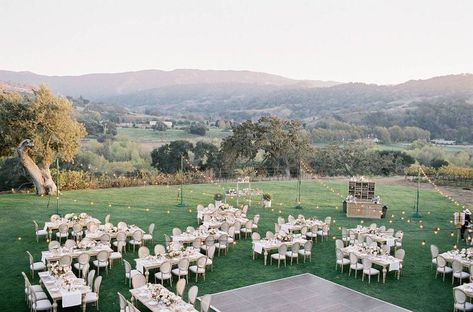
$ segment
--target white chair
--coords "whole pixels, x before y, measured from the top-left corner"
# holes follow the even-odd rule
[[[126,307],[128,311],[126,312],[140,312],[133,303],[127,300],[126,303]]]
[[[445,275],[453,272],[453,269],[447,266],[447,262],[444,257],[440,256],[437,256],[437,261],[436,278],[437,278],[438,273],[442,273],[443,277],[443,281],[445,281]]]
[[[355,280],[357,277],[357,273],[359,270],[363,270],[364,268],[363,264],[359,263],[359,259],[358,258],[354,253],[350,253],[349,257],[350,261],[349,277],[353,269],[355,272]]]
[[[33,221],[35,228],[35,234],[37,242],[39,242],[39,237],[43,236],[46,237],[47,237],[48,233],[47,230],[43,229],[40,229],[37,222],[34,219]]]
[[[336,251],[336,271],[339,265],[341,268],[341,273],[343,273],[344,266],[350,264],[350,260],[345,258],[343,253],[342,250],[337,248]]]
[[[319,237],[319,235],[322,239],[323,242],[324,240],[324,238],[328,238],[329,229],[329,225],[328,224],[324,224],[322,228],[317,231],[317,237]]]
[[[453,272],[452,277],[452,286],[454,283],[455,278],[458,278],[461,286],[463,279],[466,279],[470,277],[470,274],[466,272],[463,271],[463,266],[461,262],[457,260],[454,260],[452,263],[452,268]]]
[[[182,233],[181,229],[180,229],[176,227],[177,228],[173,228],[172,232],[172,236],[177,236],[182,234]]]
[[[285,256],[290,258],[290,263],[292,266],[293,260],[295,257],[298,265],[299,253],[300,247],[300,243],[296,242],[291,246],[291,250],[287,251]]]
[[[348,234],[348,230],[346,228],[342,228],[342,240],[344,244],[344,246],[348,245],[350,241],[350,238]]]
[[[30,298],[31,304],[31,310],[34,311],[52,311],[52,306],[51,302],[47,299],[39,299],[38,295],[40,295],[36,292],[30,287],[29,291],[28,292],[31,299]]]
[[[405,250],[401,248],[396,250],[395,253],[394,257],[399,260],[399,269],[397,271],[397,277],[399,280],[401,272],[403,267],[403,263],[405,255]]]
[[[128,279],[128,284],[130,288],[132,279],[135,275],[141,274],[138,270],[132,269],[131,265],[127,260],[123,259],[125,270],[125,284],[127,279]]]
[[[431,265],[431,270],[434,263],[436,266],[437,262],[437,258],[439,254],[439,250],[437,246],[432,244],[431,246],[430,244],[430,249],[432,258]]]
[[[253,222],[254,221],[250,220],[246,222],[245,227],[240,229],[240,232],[245,234],[245,238],[247,238],[249,234],[251,234],[253,230]]]
[[[74,223],[72,229],[72,235],[76,240],[77,241],[81,240],[83,236],[83,228],[81,224],[79,223]]]
[[[285,219],[282,217],[278,217],[277,222],[278,226],[279,225],[285,224]]]
[[[64,255],[59,258],[59,265],[62,267],[67,267],[67,268],[71,267],[72,263],[72,256],[68,255]]]
[[[210,307],[211,299],[211,295],[203,295],[205,296],[201,297],[201,312],[208,312]]]
[[[402,247],[402,243],[403,237],[404,234],[402,230],[400,230],[396,232],[394,236],[396,240],[395,243],[395,248],[398,249],[396,248],[400,248]]]
[[[456,288],[453,289],[454,301],[454,312],[459,311],[473,311],[473,304],[469,302],[467,302],[467,297],[463,290]]]
[[[306,237],[306,235],[308,231],[308,227],[306,226],[302,226],[300,231],[300,235],[301,233],[302,237]]]
[[[95,276],[95,270],[92,270],[88,273],[87,278],[87,284],[92,290],[93,285],[93,281]]]
[[[113,246],[118,247],[118,243],[120,242],[124,242],[126,243],[127,236],[126,232],[122,231],[118,231],[117,236],[116,234],[116,239],[112,244]]]
[[[240,239],[241,233],[241,223],[238,221],[237,220],[234,224],[234,236],[236,240],[236,236],[238,236],[238,239]]]
[[[344,242],[342,240],[338,239],[336,239],[335,244],[336,249],[343,249],[344,247]]]
[[[269,231],[267,231],[265,237],[265,238],[269,240],[274,238],[274,236],[273,232]]]
[[[27,254],[29,259],[30,268],[33,279],[34,277],[34,272],[37,271],[42,271],[46,270],[46,265],[42,262],[34,262],[34,258],[33,257],[29,251],[26,251]]]
[[[53,240],[48,243],[48,250],[50,251],[54,251],[55,249],[59,249],[61,247],[59,242],[55,240]]]
[[[75,241],[72,239],[67,239],[64,245],[64,247],[68,249],[72,249],[77,246],[76,241]]]
[[[145,285],[146,285],[147,282],[146,278],[143,274],[139,273],[135,275],[134,275],[131,280],[132,282],[132,288],[134,289],[139,288]]]
[[[220,251],[223,250],[225,251],[225,255],[227,255],[228,245],[228,237],[226,234],[223,234],[219,237],[218,241],[219,242],[215,244],[215,246],[218,251],[218,255],[220,256]]]
[[[260,241],[261,239],[261,235],[257,232],[253,232],[251,236],[252,242]]]
[[[186,279],[179,279],[177,283],[176,284],[176,295],[177,295],[182,298],[185,289],[186,283]]]
[[[102,234],[100,238],[100,242],[103,244],[107,244],[109,245],[111,240],[111,236],[107,233],[103,233],[105,234]]]
[[[280,266],[280,261],[283,260],[284,262],[285,267],[286,265],[286,261],[287,245],[283,243],[283,244],[280,245],[278,249],[278,253],[272,254],[270,260],[270,264],[272,264],[272,260],[274,259],[278,260],[278,269]]]
[[[171,273],[174,275],[178,276],[179,281],[183,276],[184,276],[188,282],[188,275],[189,265],[190,263],[188,258],[181,258],[178,263],[178,267],[174,269],[171,270]]]
[[[140,259],[148,257],[150,255],[150,251],[148,247],[145,246],[141,246],[138,250],[138,256]]]
[[[302,249],[300,249],[298,253],[303,256],[304,264],[305,262],[307,257],[309,257],[309,262],[311,262],[312,248],[312,240],[311,242],[310,240],[305,243]]]
[[[200,249],[202,245],[202,241],[201,238],[197,237],[197,239],[196,237],[192,243],[192,247],[196,249]]]
[[[107,274],[108,274],[109,256],[109,252],[105,250],[101,250],[103,251],[99,251],[96,257],[96,258],[97,259],[92,262],[93,264],[97,269],[97,275],[101,274],[100,273],[100,268],[105,268]]]
[[[115,260],[122,260],[123,258],[123,250],[126,245],[126,242],[120,241],[117,246],[117,251],[115,252],[111,252],[109,257],[110,263],[110,268],[112,268],[113,262]]]
[[[169,245],[172,241],[170,237],[166,234],[164,234],[165,244],[165,246],[169,246]]]
[[[376,275],[378,276],[378,283],[380,279],[380,272],[378,269],[372,268],[372,261],[367,258],[365,258],[361,261],[363,261],[363,270],[362,281],[364,281],[364,276],[367,275],[368,275],[368,279],[370,284],[371,276]]]
[[[331,225],[332,218],[329,216],[327,216],[324,221],[325,224],[329,226]]]
[[[221,226],[220,225],[220,230],[224,232],[227,232],[227,234],[230,226],[228,222],[223,222]]]
[[[32,303],[31,292],[34,292],[36,296],[36,300],[41,300],[46,299],[48,298],[46,294],[40,285],[32,285],[29,280],[27,276],[23,271],[22,275],[24,279],[24,284],[25,300],[28,304],[30,308]]]
[[[242,209],[241,214],[242,217],[246,218],[246,217],[248,210],[249,206],[248,205],[244,205]]]
[[[159,244],[156,244],[154,248],[154,253],[156,256],[161,255],[165,255],[166,253],[166,249],[163,245]]]
[[[318,227],[317,225],[313,225],[310,230],[311,231],[306,232],[305,236],[311,240],[316,240],[317,238]]]
[[[127,305],[127,301],[125,297],[119,292],[117,292],[119,299],[120,312],[128,312]]]
[[[86,305],[91,303],[95,303],[97,311],[99,310],[99,296],[100,288],[102,280],[102,276],[97,276],[95,279],[94,283],[93,292],[87,292],[81,301]]]
[[[61,242],[63,237],[64,238],[67,239],[69,235],[69,227],[67,223],[63,223],[58,226],[58,232],[56,233],[56,237],[60,240],[58,241]]]
[[[110,223],[110,214],[107,214],[104,220],[104,224],[106,224]]]
[[[195,305],[195,301],[197,297],[198,293],[198,286],[197,286],[193,285],[195,286],[190,287],[188,291],[188,303],[192,305],[193,306]]]
[[[79,272],[79,276],[81,276],[85,279],[88,275],[90,269],[90,265],[89,263],[85,263],[87,264],[83,265],[81,271]]]
[[[170,281],[170,285],[172,288],[172,275],[171,271],[172,269],[172,265],[170,261],[166,261],[161,264],[159,272],[155,273],[155,282],[156,282],[158,278],[161,282],[162,285],[165,279]]]
[[[133,246],[133,251],[135,251],[135,247],[137,246],[141,246],[143,242],[143,232],[140,230],[135,230],[137,231],[133,232],[133,239],[129,240],[128,243]]]
[[[212,235],[208,235],[204,242],[204,243],[201,247],[201,249],[207,253],[208,248],[214,245],[215,244],[215,240],[213,236]]]
[[[155,225],[154,223],[151,223],[148,228],[148,233],[147,233],[143,235],[143,240],[145,244],[147,241],[151,241],[153,244],[153,236]]]
[[[256,231],[257,229],[258,231],[258,224],[260,219],[260,215],[258,214],[253,217],[253,222],[252,229]]]
[[[207,261],[206,266],[210,266],[211,267],[211,271],[213,271],[213,261],[215,253],[216,247],[215,245],[210,247],[209,248],[207,252]]]
[[[201,274],[203,277],[205,282],[205,276],[207,261],[207,257],[205,256],[203,256],[199,258],[198,257],[196,265],[193,265],[189,267],[189,270],[195,274],[195,280],[197,283],[199,274]]]

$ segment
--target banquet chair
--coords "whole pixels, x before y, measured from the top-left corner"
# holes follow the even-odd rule
[[[100,242],[103,244],[110,244],[111,238],[111,236],[107,233],[103,233],[105,234],[102,234],[100,238]]]
[[[367,245],[370,245],[373,241],[373,240],[370,236],[366,236],[365,241]]]
[[[309,257],[309,261],[311,262],[312,248],[312,240],[311,242],[310,240],[305,243],[304,244],[303,248],[298,251],[299,254],[303,256],[304,264],[305,262],[307,257]]]
[[[254,216],[253,219],[253,223],[252,228],[253,230],[257,230],[258,228],[258,224],[260,219],[260,215],[258,214]]]
[[[277,222],[278,226],[279,225],[285,224],[285,219],[282,217],[278,217]]]
[[[125,242],[126,245],[126,243],[127,235],[125,231],[120,230],[117,232],[116,239],[112,244],[114,246],[118,248],[119,241],[120,242]],[[125,253],[126,252],[126,248],[125,247],[124,251],[125,249]]]
[[[68,255],[64,255],[60,257],[59,261],[59,265],[62,267],[71,267],[72,263],[72,256]]]
[[[352,231],[349,231],[348,236],[349,234],[349,245],[353,245],[357,243],[358,241],[356,235],[356,233]]]
[[[194,233],[195,232],[195,228],[192,226],[187,226],[186,228],[186,232],[190,233]]]
[[[395,245],[396,250],[397,248],[401,248],[402,247],[402,243],[403,237],[404,234],[402,230],[400,230],[396,232],[394,236],[396,238]]]
[[[460,286],[463,282],[463,279],[469,279],[470,275],[469,273],[463,271],[463,264],[458,260],[454,260],[452,264],[452,271],[453,269],[452,276],[452,286],[454,283],[454,281],[457,277],[459,280]]]
[[[343,273],[343,269],[345,265],[349,265],[350,264],[350,260],[345,258],[343,253],[341,249],[337,248],[336,251],[336,271],[339,265],[341,268],[341,273]]]
[[[182,234],[182,231],[178,228],[176,227],[172,229],[172,236],[177,236]]]
[[[133,232],[132,239],[128,241],[129,244],[133,246],[133,251],[135,251],[135,247],[137,246],[141,246],[143,243],[143,233],[141,230],[137,230]]]
[[[295,219],[292,215],[289,215],[288,218],[288,223],[293,224],[294,224],[296,220]]]
[[[439,254],[439,250],[437,246],[432,244],[431,246],[430,244],[431,258],[432,256],[431,266],[431,270],[434,263],[436,266],[437,262],[437,258]]]
[[[37,300],[47,299],[48,298],[41,285],[32,285],[26,274],[22,271],[22,275],[24,279],[24,286],[25,300],[30,308],[32,303],[31,296],[31,292],[34,292]]]
[[[201,312],[208,312],[210,308],[211,299],[211,295],[208,295],[208,294],[201,297]]]
[[[189,267],[189,270],[195,274],[195,280],[197,283],[199,274],[201,274],[203,277],[205,282],[205,276],[207,261],[207,257],[205,256],[201,256],[201,257],[197,259],[197,261],[196,265],[193,265]]]
[[[281,225],[277,223],[275,223],[274,226],[274,232],[277,233],[280,231]]]
[[[278,249],[278,253],[272,254],[270,259],[270,263],[272,266],[272,261],[273,259],[278,260],[278,269],[280,266],[280,261],[283,260],[284,262],[285,267],[286,265],[286,261],[287,245],[283,243],[283,244],[280,245]]]
[[[72,239],[67,239],[65,243],[64,242],[64,247],[70,249],[74,248],[76,245],[76,241],[75,241]]]
[[[213,271],[213,261],[215,253],[216,247],[215,245],[209,248],[207,254],[207,259],[206,266],[210,266],[211,267],[211,271]]]
[[[469,266],[470,281],[471,284],[473,281],[473,264]]]
[[[236,237],[237,235],[239,240],[241,237],[241,223],[239,221],[235,221],[233,228],[234,226],[234,235],[236,240]]]
[[[363,264],[362,277],[362,281],[364,281],[364,276],[367,275],[368,275],[368,280],[370,285],[371,276],[376,275],[378,276],[378,284],[380,280],[380,272],[378,269],[372,268],[372,261],[367,258],[365,258],[362,260]]]
[[[97,268],[97,275],[101,274],[100,273],[100,268],[105,268],[107,274],[108,274],[109,256],[109,252],[105,250],[102,250],[97,253],[96,260],[92,261],[93,265]]]
[[[190,262],[188,258],[181,258],[178,263],[178,264],[177,268],[172,269],[171,272],[172,274],[177,276],[179,281],[181,278],[181,277],[185,276],[185,277],[188,282],[188,273]]]
[[[127,260],[123,259],[124,266],[125,270],[125,284],[128,278],[128,284],[130,288],[132,279],[135,275],[141,274],[138,270],[134,269],[132,269],[131,265]]]
[[[322,226],[322,229],[318,230],[317,233],[317,238],[319,235],[322,239],[323,242],[325,237],[325,239],[327,239],[329,234],[329,226],[330,225],[326,224]]]
[[[172,288],[172,272],[171,274],[172,269],[172,265],[170,261],[166,261],[161,264],[159,272],[155,273],[155,284],[158,278],[161,282],[162,285],[165,279],[170,281],[170,285]]]
[[[104,220],[104,224],[106,224],[110,223],[110,219],[111,215],[109,214],[107,214]]]
[[[67,223],[63,223],[58,226],[58,232],[56,233],[56,237],[60,240],[58,241],[61,242],[63,237],[64,238],[67,239],[69,235],[69,227]]]
[[[28,292],[31,299],[31,311],[52,311],[53,306],[51,302],[46,298],[42,299],[38,299],[40,298],[38,293],[33,290],[31,286]]]
[[[286,257],[289,257],[290,259],[290,263],[292,266],[293,260],[295,257],[298,265],[299,253],[300,248],[300,244],[298,241],[291,246],[291,250],[290,251],[286,251]]]
[[[227,232],[227,234],[230,226],[228,222],[223,222],[221,226],[220,225],[220,230],[224,232]]]
[[[176,284],[176,295],[177,295],[182,298],[185,289],[186,283],[186,279],[179,279]]]
[[[79,223],[74,223],[72,229],[72,236],[77,240],[75,241],[80,241],[82,239],[83,235],[83,228],[81,224]]]
[[[123,251],[126,244],[127,243],[122,241],[120,242],[119,242],[117,247],[117,251],[113,252],[110,253],[109,258],[109,266],[111,270],[113,263],[114,260],[122,260],[123,258]]]
[[[156,244],[154,247],[154,253],[156,256],[160,255],[164,255],[166,254],[166,250],[165,246],[164,246],[160,244]]]
[[[94,221],[89,221],[86,226],[87,227],[87,231],[91,233],[92,233],[96,232],[99,228],[98,224]]]
[[[310,230],[311,231],[306,232],[305,235],[308,238],[312,241],[317,239],[318,226],[317,225],[313,225]]]
[[[52,250],[58,249],[60,248],[60,244],[59,242],[55,240],[51,240],[48,244],[48,250],[50,251],[54,251]]]
[[[87,278],[87,284],[92,290],[92,286],[95,275],[95,270],[92,270],[88,273]]]
[[[301,233],[302,237],[306,237],[306,235],[308,231],[308,227],[306,226],[302,226],[300,231],[300,235]]]
[[[192,243],[192,247],[196,249],[200,249],[200,248],[202,245],[202,241],[200,237],[198,237],[194,239]]]
[[[241,216],[245,218],[246,218],[246,217],[249,207],[248,205],[244,205],[242,209],[242,210]]]
[[[370,223],[369,230],[371,231],[375,231],[377,228],[377,224],[376,223],[372,223],[371,225]]]
[[[39,242],[39,238],[40,236],[44,236],[46,239],[48,234],[47,230],[43,229],[40,229],[38,224],[34,219],[33,221],[35,228],[35,234],[37,242]]]
[[[227,255],[228,245],[228,235],[224,234],[222,234],[219,238],[217,244],[216,242],[215,246],[218,250],[218,256],[220,256],[220,251],[223,250],[224,250],[226,256]]]
[[[190,287],[188,291],[188,303],[192,305],[193,306],[195,305],[195,301],[197,297],[198,293],[198,286],[197,286],[193,285],[195,286]]]
[[[117,292],[118,298],[119,298],[119,302],[120,312],[128,312],[127,305],[127,301],[125,297],[119,292]]]
[[[170,237],[166,234],[164,234],[165,246],[169,246],[169,245],[172,241]]]
[[[273,239],[274,237],[274,236],[273,232],[269,231],[267,231],[265,237],[267,239]]]
[[[214,245],[215,243],[215,239],[212,235],[208,235],[210,236],[207,236],[204,242],[204,243],[201,247],[201,248],[206,254],[209,247]]]
[[[34,272],[37,271],[45,271],[46,269],[46,265],[42,262],[34,262],[34,258],[33,257],[29,251],[26,251],[27,254],[29,259],[29,264],[32,276],[34,279]]]
[[[135,275],[134,275],[132,279],[132,288],[134,289],[139,288],[147,284],[147,282],[146,278],[143,274],[139,273]]]
[[[350,241],[350,238],[348,234],[348,230],[344,227],[342,229],[342,240],[344,244],[344,246],[348,245]]]
[[[261,237],[259,233],[257,232],[253,232],[251,236],[251,238],[253,242],[258,241],[262,240],[261,239]]]
[[[445,275],[453,272],[453,269],[447,266],[447,262],[443,256],[439,255],[437,256],[437,260],[436,279],[438,274],[438,273],[442,273],[443,277],[443,281],[445,281]]]
[[[354,253],[350,253],[349,257],[350,261],[349,277],[351,275],[351,271],[354,270],[355,272],[355,279],[357,278],[357,274],[358,270],[363,270],[364,268],[363,264],[359,263],[359,259],[358,258]]]
[[[201,214],[204,209],[203,205],[199,204],[196,209],[197,209],[197,224],[200,224],[202,220],[203,219],[199,218],[199,215],[203,215]]]
[[[95,303],[97,311],[99,310],[99,298],[100,288],[102,280],[102,276],[98,276],[95,278],[93,290],[92,292],[87,292],[83,298],[82,300],[83,304],[87,305],[88,304]]]
[[[456,288],[453,289],[454,303],[454,312],[459,311],[473,311],[473,304],[467,301],[467,297],[463,290]]]
[[[138,258],[140,258],[140,259],[148,257],[150,255],[150,251],[148,247],[144,246],[141,246],[138,250]]]
[[[54,215],[51,215],[50,220],[51,222],[55,222],[61,219],[60,215],[56,214],[52,214]]]
[[[91,264],[87,263],[83,265],[81,270],[79,272],[79,277],[80,275],[83,279],[87,279],[86,278],[88,275],[90,269],[90,265]]]
[[[332,218],[329,216],[327,216],[324,221],[324,223],[329,226],[330,226],[332,222]]]
[[[390,254],[391,250],[391,249],[387,244],[383,244],[381,247],[382,250],[388,255]],[[372,242],[372,244],[376,244],[376,242]]]
[[[128,228],[128,226],[126,222],[120,221],[119,223],[118,221],[117,227],[119,231],[124,231],[125,231],[125,233]]]
[[[342,240],[338,239],[335,240],[335,245],[336,249],[339,248],[337,249],[342,249],[344,248],[344,244]]]
[[[398,271],[397,269],[398,278],[398,280],[402,271],[404,258],[405,256],[405,250],[403,249],[397,249],[395,252],[394,256],[395,258],[400,260],[399,267]]]
[[[232,226],[229,228],[228,235],[228,242],[230,246],[234,244],[235,242],[235,230],[234,226]]]
[[[379,227],[379,231],[380,233],[384,233],[386,231],[386,227],[384,225]]]

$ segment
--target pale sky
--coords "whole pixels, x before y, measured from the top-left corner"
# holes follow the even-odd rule
[[[0,69],[19,71],[26,70],[49,75],[72,75],[101,72],[119,72],[146,69],[171,70],[181,68],[250,70],[277,74],[292,78],[383,83],[392,83],[453,73],[473,73],[473,0],[345,0],[304,1],[292,0],[283,1],[271,0],[159,1],[81,0],[74,1],[54,0],[0,0]]]

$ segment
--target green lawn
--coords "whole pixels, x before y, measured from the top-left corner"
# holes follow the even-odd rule
[[[165,131],[155,131],[151,129],[129,128],[118,128],[118,135],[128,136],[132,141],[138,142],[149,141],[156,141],[160,142],[165,141],[184,140],[197,141],[203,139],[221,139],[231,134],[231,132],[227,131],[223,131],[219,129],[212,129],[208,130],[205,136],[200,136],[188,133],[184,130],[172,129]]]
[[[452,248],[456,240],[449,235],[454,229],[450,221],[453,207],[437,193],[429,191],[421,191],[421,202],[424,228],[420,229],[419,224],[408,220],[414,203],[415,189],[408,187],[378,185],[378,193],[389,206],[389,219],[377,223],[405,231],[404,243],[406,254],[404,274],[398,282],[390,273],[386,284],[368,283],[334,270],[335,253],[333,240],[314,244],[312,262],[278,269],[276,265],[264,267],[262,258],[253,261],[251,257],[251,244],[249,240],[239,241],[227,256],[216,257],[214,271],[207,274],[207,280],[198,282],[200,294],[212,293],[307,272],[311,273],[370,295],[416,311],[450,311],[452,304],[452,287],[449,281],[436,280],[434,271],[430,269],[430,258],[429,243],[436,243],[441,251]],[[60,201],[60,213],[77,212],[87,212],[102,220],[110,212],[112,224],[122,220],[146,229],[150,222],[156,223],[155,237],[162,243],[164,233],[170,234],[172,228],[196,224],[195,206],[199,203],[206,204],[212,201],[214,192],[222,191],[223,186],[213,185],[185,185],[185,201],[189,208],[176,208],[178,186],[146,187],[65,192]],[[31,251],[36,260],[40,261],[40,252],[47,248],[46,241],[36,243],[31,220],[35,219],[42,224],[56,209],[56,201],[53,197],[49,206],[47,197],[37,197],[31,194],[0,195],[0,206],[2,210],[0,241],[2,250],[0,262],[3,272],[3,284],[0,306],[9,311],[28,311],[24,301],[21,271],[28,272],[28,263],[25,250]],[[273,230],[277,216],[302,213],[306,216],[334,217],[334,224],[331,230],[333,235],[340,236],[339,226],[356,226],[361,220],[347,219],[341,211],[341,199],[315,181],[302,182],[302,211],[293,208],[296,196],[296,182],[261,182],[252,185],[273,195],[273,209],[262,209],[254,203],[248,215],[261,214],[260,233]],[[101,311],[118,311],[117,290],[130,297],[123,279],[124,273],[123,266],[117,263],[103,281],[100,301]],[[346,193],[346,183],[327,183],[342,195]],[[137,256],[129,251],[125,257],[130,261]],[[432,232],[438,226],[442,230],[436,235]]]

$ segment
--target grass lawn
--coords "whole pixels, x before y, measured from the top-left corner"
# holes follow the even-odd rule
[[[418,222],[407,222],[412,212],[415,196],[415,187],[377,185],[377,192],[389,207],[389,218],[377,221],[378,225],[404,230],[405,265],[403,275],[399,281],[390,273],[385,284],[379,284],[375,281],[370,284],[335,270],[335,245],[332,239],[314,245],[312,262],[279,268],[275,265],[265,267],[261,257],[254,262],[251,257],[251,240],[239,241],[229,252],[228,256],[216,257],[214,271],[208,273],[206,281],[198,280],[199,294],[214,293],[256,283],[308,272],[370,295],[415,311],[450,311],[452,306],[452,287],[449,281],[435,280],[435,271],[430,269],[430,243],[436,243],[442,251],[451,249],[456,239],[449,234],[455,230],[451,222],[453,206],[434,191],[422,191],[420,197],[424,228],[420,229]],[[222,191],[223,185],[184,185],[187,208],[176,208],[178,186],[145,187],[65,192],[60,199],[60,213],[77,212],[86,212],[102,220],[106,214],[111,213],[111,222],[125,221],[146,229],[152,221],[156,224],[155,237],[159,243],[163,243],[163,234],[170,234],[173,227],[196,226],[196,204],[206,204],[212,201],[214,193]],[[2,210],[0,239],[1,245],[2,291],[0,306],[9,311],[28,311],[24,301],[21,271],[29,272],[25,250],[31,251],[36,261],[40,260],[41,251],[48,248],[44,240],[36,244],[32,220],[36,220],[42,225],[56,209],[56,201],[53,197],[49,206],[47,197],[37,197],[31,194],[0,195],[0,206]],[[261,182],[252,185],[273,195],[273,209],[262,209],[254,202],[249,211],[250,216],[259,213],[261,217],[259,233],[264,233],[268,230],[274,230],[274,223],[279,215],[283,215],[303,213],[306,217],[315,216],[322,218],[330,216],[335,219],[331,231],[332,235],[341,236],[340,226],[354,227],[361,221],[346,218],[341,209],[341,199],[315,181],[302,182],[302,198],[303,210],[292,209],[297,195],[295,182]],[[117,262],[101,284],[100,311],[118,311],[117,290],[129,298],[129,293],[123,279],[124,275],[123,266]],[[343,183],[327,183],[342,195],[346,193],[347,185]],[[133,265],[136,254],[129,252],[125,256]],[[438,226],[441,230],[437,235],[433,232]],[[231,183],[226,187],[236,187]]]
[[[188,140],[192,141],[204,139],[221,139],[231,134],[231,132],[213,128],[208,130],[205,136],[200,136],[188,133],[184,130],[174,129],[170,129],[166,131],[155,131],[151,129],[131,128],[118,128],[118,135],[128,136],[132,141],[138,142],[149,141],[159,141],[157,142],[180,140]]]

